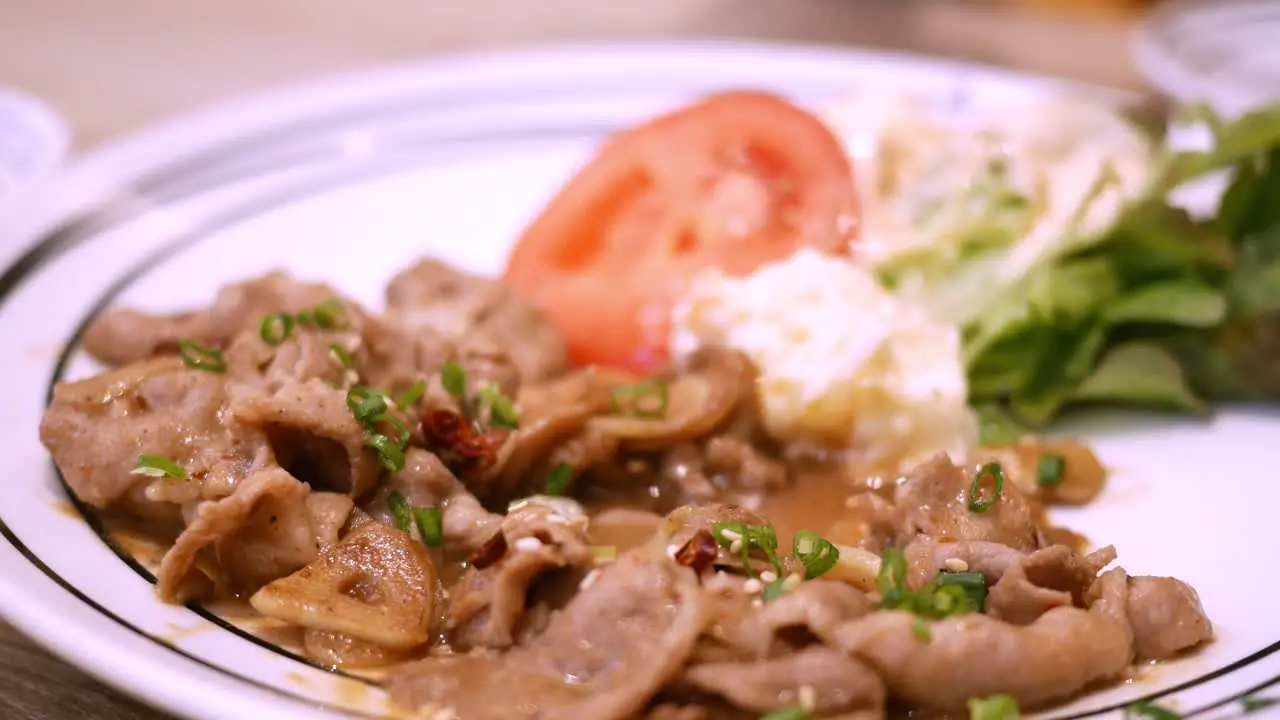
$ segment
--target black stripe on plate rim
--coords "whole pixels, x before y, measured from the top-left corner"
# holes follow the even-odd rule
[[[110,204],[81,214],[49,232],[0,275],[0,304],[6,301],[13,291],[28,277],[54,257],[81,244],[103,230],[137,215],[125,212],[126,218],[111,218]],[[372,718],[380,717],[326,704],[310,697],[300,696],[240,675],[188,653],[170,643],[145,632],[83,594],[32,553],[0,517],[0,533],[20,554],[60,587],[103,616],[201,666],[253,686],[300,702],[355,717]],[[189,174],[199,175],[202,161],[205,169],[224,163],[236,152],[251,152],[264,145],[264,138],[291,136],[312,126],[322,128],[341,125],[330,117],[327,122],[301,122],[281,127],[215,148],[199,156],[189,156],[145,176],[139,187],[154,186],[158,189],[180,182]],[[82,320],[58,361],[48,390],[59,380],[85,326],[118,295],[158,263],[225,226],[252,218],[255,211],[233,217],[218,218],[222,223],[208,225],[173,242],[133,268],[130,274],[116,282]],[[1133,702],[1151,702],[1229,674],[1280,651],[1280,641],[1235,662],[1179,684],[1130,701],[1072,715],[1059,716],[1051,720],[1082,720],[1125,708]],[[150,572],[102,536],[101,525],[89,519],[92,514],[77,501],[59,472],[58,477],[68,497],[103,541],[128,565],[148,578]],[[267,642],[199,608],[192,609],[243,638],[315,668],[314,664]],[[610,128],[570,129],[558,128],[559,134],[607,133]],[[225,178],[219,183],[190,189],[191,194],[212,190],[228,182]],[[258,214],[279,206],[260,201],[252,206]],[[272,202],[304,199],[306,192],[290,197],[273,197]],[[339,182],[309,190],[314,194],[343,184]],[[350,117],[377,116],[373,111],[350,112]],[[137,187],[124,197],[147,197]],[[528,130],[511,129],[512,136],[528,136]],[[387,112],[405,106],[403,102],[384,107]],[[484,135],[456,140],[485,140]],[[147,203],[144,209],[155,209],[158,205]],[[358,177],[346,177],[346,182],[355,182]]]

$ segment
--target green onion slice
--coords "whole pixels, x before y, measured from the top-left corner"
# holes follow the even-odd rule
[[[363,424],[367,423],[373,418],[384,414],[388,408],[384,394],[374,388],[359,386],[349,390],[347,396],[347,403],[357,421]]]
[[[411,512],[417,526],[420,537],[424,545],[431,547],[439,547],[443,545],[443,512],[440,508],[426,507],[414,507]]]
[[[763,599],[766,603],[771,602],[785,595],[787,591],[784,579],[780,579],[767,583],[763,589]]]
[[[982,698],[970,698],[967,703],[970,720],[1019,720],[1020,714],[1016,698],[1007,694],[997,694]]]
[[[887,609],[894,609],[900,607],[910,600],[905,584],[907,565],[904,552],[899,548],[887,548],[883,553],[881,559],[881,565],[877,580],[878,589],[881,596],[881,605]]]
[[[186,366],[193,369],[216,373],[220,373],[226,371],[226,364],[221,350],[215,347],[205,347],[188,338],[179,341],[178,346],[179,352]]]
[[[462,400],[466,394],[467,379],[465,370],[456,360],[448,360],[441,368],[441,380],[443,388],[451,395]]]
[[[399,491],[391,491],[387,498],[387,504],[392,513],[394,521],[395,527],[403,531],[408,531],[412,521],[412,516],[410,507],[407,501]]]
[[[330,349],[335,359],[343,369],[353,369],[355,364],[354,358],[350,351],[340,343],[334,342],[330,344]]]
[[[162,456],[143,454],[138,457],[136,468],[132,472],[133,474],[146,475],[154,477],[168,477],[179,480],[185,479],[187,475],[187,470],[177,463]]]
[[[644,418],[662,418],[666,413],[669,399],[668,385],[665,381],[649,380],[633,385],[625,385],[614,388],[611,392],[612,413]]]
[[[477,391],[477,397],[480,403],[488,407],[490,411],[490,424],[494,427],[515,430],[519,426],[517,414],[512,400],[501,393],[497,386],[492,384],[486,384]]]
[[[568,462],[560,462],[555,465],[547,477],[544,488],[544,495],[553,496],[561,496],[566,493],[570,484],[573,479],[573,468]]]
[[[1241,698],[1240,702],[1243,714],[1250,714],[1276,705],[1280,705],[1280,698],[1274,697],[1250,697]]]
[[[799,705],[793,705],[775,710],[761,717],[760,720],[813,720],[813,716]]]
[[[265,316],[260,325],[259,332],[261,339],[269,345],[274,346],[280,345],[291,335],[294,325],[294,317],[287,313],[279,312]]]
[[[759,550],[775,569],[779,576],[784,575],[784,568],[781,560],[776,553],[778,542],[775,529],[768,525],[751,525],[737,521],[720,521],[712,525],[711,534],[721,546],[731,549],[736,541],[739,545],[739,549],[744,571],[753,577],[757,574],[750,562],[751,550]]]
[[[327,330],[342,329],[348,326],[349,322],[345,308],[339,300],[330,298],[311,309],[311,317],[318,328]]]
[[[403,393],[396,399],[396,405],[402,409],[407,409],[414,406],[425,393],[427,385],[425,380],[420,379],[415,382]]]
[[[398,444],[402,449],[408,445],[411,435],[410,431],[404,423],[398,418],[389,414],[382,414],[372,417],[367,421],[370,428],[376,431],[380,431],[385,426],[389,426],[396,434],[394,436],[379,432]]]
[[[1127,706],[1124,711],[1124,718],[1146,718],[1150,720],[1181,720],[1181,715],[1173,711],[1156,704],[1149,701],[1140,701]]]
[[[912,634],[917,638],[926,643],[931,641],[931,633],[929,625],[921,618],[918,617],[913,619],[911,627]]]
[[[395,440],[379,433],[368,432],[365,436],[365,445],[374,450],[383,466],[391,472],[397,472],[403,469],[405,464],[404,446]]]
[[[838,548],[833,544],[812,531],[808,530],[800,530],[793,539],[793,555],[804,565],[807,579],[812,579],[821,576],[833,568],[838,562],[840,557]]]
[[[982,466],[975,475],[968,494],[968,509],[973,512],[984,512],[991,508],[1000,498],[1004,492],[1005,475],[1000,463],[991,462]],[[994,486],[989,496],[985,499],[980,499],[983,486],[983,479],[989,476],[993,479]]]
[[[954,587],[960,588],[973,606],[975,612],[982,612],[984,608],[987,594],[987,585],[985,576],[980,572],[967,571],[965,572],[943,572],[938,575],[936,582],[939,588]]]
[[[1038,461],[1036,472],[1036,481],[1038,486],[1049,488],[1057,487],[1063,482],[1065,470],[1065,458],[1058,454],[1046,454]]]

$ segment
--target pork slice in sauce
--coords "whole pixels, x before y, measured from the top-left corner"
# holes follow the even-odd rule
[[[433,259],[423,259],[392,278],[386,289],[387,317],[405,326],[432,330],[455,344],[472,347],[488,346],[504,348],[523,381],[536,382],[555,376],[567,368],[567,353],[563,338],[540,312],[501,283],[466,273]]]
[[[287,382],[274,392],[242,392],[229,404],[230,415],[239,423],[263,431],[269,439],[280,466],[318,490],[342,492],[358,498],[374,486],[382,472],[381,463],[365,445],[365,430],[352,414],[345,392],[316,379],[303,382]]]
[[[899,543],[905,545],[918,535],[926,535],[941,541],[988,541],[1000,543],[1018,550],[1032,550],[1038,547],[1038,528],[1032,506],[1013,482],[1004,482],[1002,494],[995,496],[993,477],[986,477],[978,485],[979,496],[971,497],[978,470],[958,467],[943,453],[914,469],[896,491],[895,503],[902,514],[903,523],[899,533]],[[981,503],[993,498],[995,502],[981,511],[971,509],[970,502]]]
[[[497,547],[480,549],[471,564],[450,590],[451,601],[447,621],[451,644],[457,648],[483,647],[501,649],[514,644],[526,611],[530,588],[534,581],[552,572],[573,567],[588,571],[595,561],[586,539],[586,516],[572,517],[558,508],[536,501],[529,501],[516,506],[508,513],[492,541]]]
[[[1132,635],[1127,618],[1127,578],[1122,570],[1112,569],[1098,579],[1097,597],[1088,609],[1056,606],[1026,626],[1011,625],[986,615],[965,615],[927,622],[908,612],[879,610],[838,630],[837,643],[841,649],[867,662],[883,678],[891,695],[915,707],[944,711],[962,711],[968,699],[1002,693],[1013,695],[1024,710],[1070,696],[1090,683],[1114,677],[1127,667],[1132,657]],[[915,629],[922,621],[929,632],[923,636]]]
[[[642,552],[627,554],[600,571],[599,577],[553,617],[547,629],[533,641],[501,655],[476,654],[426,659],[394,670],[387,684],[392,701],[409,708],[450,708],[461,718],[472,720],[510,720],[548,718],[591,718],[595,720],[624,720],[640,713],[659,690],[679,673],[693,649],[704,622],[703,594],[693,571]]]
[[[307,496],[306,503],[319,552],[323,552],[338,542],[343,529],[347,523],[354,509],[354,502],[348,495],[330,492],[312,492]]]
[[[879,711],[885,703],[885,687],[880,678],[863,663],[833,648],[823,645],[813,645],[793,653],[763,660],[740,662],[707,663],[691,666],[684,674],[684,681],[699,689],[722,696],[738,707],[759,713],[765,713],[788,706],[800,704],[801,699],[819,715],[858,709]]]
[[[1207,642],[1213,638],[1213,628],[1203,609],[1197,592],[1188,584],[1174,578],[1166,577],[1137,576],[1130,579],[1128,590],[1128,602],[1129,618],[1134,632],[1134,647],[1138,660],[1164,660],[1180,652]]]
[[[190,369],[177,357],[164,357],[139,362],[83,380],[58,384],[40,425],[40,437],[71,488],[82,501],[102,509],[127,496],[138,502],[182,504],[203,498],[227,496],[247,473],[271,460],[263,434],[234,424],[226,413],[227,396],[224,376]],[[160,456],[185,468],[186,476],[181,479],[136,474],[140,454]],[[131,493],[137,487],[145,488],[141,494]]]
[[[1113,547],[1109,546],[1087,556],[1080,555],[1067,546],[1055,545],[1031,553],[1012,566],[989,588],[986,609],[989,614],[1010,623],[1020,625],[1028,624],[1053,607],[1066,606],[1085,607],[1087,594],[1094,584],[1099,571],[1117,557]]]
[[[486,510],[435,454],[421,448],[410,447],[405,455],[405,464],[403,469],[390,475],[362,506],[367,512],[380,521],[393,525],[395,520],[388,500],[392,493],[400,493],[410,506],[439,508],[442,512],[442,538],[446,546],[468,553],[476,550],[493,537],[504,517]]]
[[[354,379],[339,359],[332,346],[337,342],[345,349],[358,346],[359,338],[350,333],[321,332],[306,328],[295,328],[288,338],[275,346],[266,343],[257,332],[241,334],[232,339],[224,354],[231,395],[275,392],[288,383],[317,379],[333,385],[351,384]]]
[[[765,605],[760,613],[761,622],[775,633],[798,629],[802,629],[820,641],[834,644],[838,628],[873,611],[874,606],[864,593],[844,583],[819,579],[815,579],[803,583],[791,591]]]
[[[349,326],[358,328],[363,314],[360,308],[327,285],[301,282],[282,272],[272,272],[257,278],[223,286],[210,306],[203,310],[168,314],[153,314],[131,309],[111,309],[98,316],[87,328],[82,340],[85,350],[102,362],[111,365],[122,365],[157,355],[175,353],[181,340],[192,340],[204,346],[226,347],[235,336],[243,332],[257,332],[264,317],[277,312],[297,313],[334,299],[343,304]]]
[[[241,482],[230,496],[214,501],[205,501],[196,506],[193,517],[163,558],[157,575],[156,594],[167,602],[184,602],[212,590],[211,581],[232,593],[251,592],[267,582],[291,573],[316,558],[318,545],[307,500],[309,489],[282,469],[271,467],[255,472]],[[218,578],[205,578],[195,573],[198,554],[212,546],[218,559]]]

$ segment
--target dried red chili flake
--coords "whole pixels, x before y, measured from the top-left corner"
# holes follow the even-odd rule
[[[718,545],[714,537],[705,529],[701,529],[676,551],[674,558],[678,564],[693,568],[697,573],[701,574],[711,567],[718,555]]]
[[[446,465],[456,472],[464,472],[482,470],[492,465],[509,433],[508,429],[498,429],[480,432],[462,414],[446,409],[437,409],[427,414],[422,421],[422,429],[426,446],[438,455]]]
[[[483,569],[496,563],[504,557],[508,549],[508,544],[503,531],[499,531],[469,556],[468,563],[477,570]]]

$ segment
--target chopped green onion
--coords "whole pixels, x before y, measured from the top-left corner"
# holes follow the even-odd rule
[[[329,330],[346,328],[348,324],[348,318],[344,306],[336,299],[329,299],[314,307],[311,311],[311,317],[318,328]]]
[[[666,414],[668,403],[668,385],[665,381],[649,380],[633,385],[625,385],[614,388],[611,392],[612,411],[616,414],[623,414],[643,418],[661,418]]]
[[[775,710],[761,717],[760,720],[813,720],[813,716],[802,707],[798,705],[793,705]]]
[[[367,423],[373,418],[384,414],[388,408],[385,397],[380,391],[369,387],[359,386],[349,390],[347,396],[347,403],[357,421],[363,424]]]
[[[419,534],[423,544],[429,547],[439,547],[443,545],[443,518],[441,509],[429,507],[414,507],[411,512],[418,528]]]
[[[259,333],[262,340],[272,346],[277,346],[284,342],[291,335],[294,325],[294,317],[287,313],[280,312],[265,316],[260,324]]]
[[[403,531],[408,531],[412,520],[411,510],[407,501],[399,491],[391,491],[387,498],[387,504],[392,513],[394,521],[395,527]]]
[[[1001,497],[1004,489],[1005,477],[1002,467],[999,463],[991,462],[982,466],[975,475],[968,494],[968,509],[973,512],[984,512],[991,508]],[[982,488],[982,480],[989,475],[993,478],[994,486],[990,496],[984,500],[979,499]]]
[[[928,586],[925,592],[918,593],[917,612],[933,617],[941,618],[973,612],[976,608],[964,588],[958,585],[935,585]]]
[[[609,545],[607,546],[590,546],[590,550],[593,557],[597,562],[607,562],[616,560],[618,553],[618,547]]]
[[[1181,715],[1173,711],[1156,704],[1150,701],[1140,701],[1127,706],[1124,711],[1124,718],[1147,718],[1151,720],[1180,720]]]
[[[382,414],[370,418],[366,423],[374,430],[380,431],[382,426],[388,426],[397,433],[395,437],[382,433],[402,447],[402,448],[408,445],[411,435],[410,431],[400,419],[392,415],[386,414]]]
[[[543,494],[550,496],[561,496],[565,494],[573,478],[573,468],[568,462],[561,462],[553,467],[546,480]]]
[[[967,703],[970,720],[1019,720],[1020,714],[1016,698],[1007,694],[997,694],[982,698],[970,698]]]
[[[840,555],[836,546],[812,531],[802,530],[795,535],[793,542],[793,554],[804,565],[807,579],[817,578],[830,570],[838,563]]]
[[[985,576],[979,572],[970,572],[941,572],[936,580],[939,589],[950,587],[957,587],[961,589],[973,605],[976,612],[980,612],[984,609],[987,592],[987,586]]]
[[[1064,479],[1065,465],[1065,458],[1058,454],[1046,454],[1038,461],[1036,475],[1037,486],[1051,488],[1060,485]]]
[[[497,386],[493,384],[486,384],[477,391],[477,397],[480,403],[488,407],[490,411],[490,424],[494,427],[515,430],[519,425],[516,411],[512,400],[501,393]]]
[[[911,630],[912,634],[917,638],[926,643],[931,641],[931,632],[928,624],[921,618],[918,617],[913,619]]]
[[[1280,704],[1280,698],[1271,697],[1267,698],[1250,697],[1246,697],[1240,700],[1243,714],[1248,714]]]
[[[905,553],[899,548],[888,548],[882,553],[881,564],[877,579],[877,583],[882,606],[887,609],[899,608],[910,600],[905,583],[907,568]]]
[[[155,477],[169,477],[179,480],[185,479],[187,475],[187,470],[180,465],[162,456],[143,454],[138,457],[136,469],[132,470],[132,474],[145,475]]]
[[[396,405],[402,409],[407,409],[415,405],[424,394],[426,389],[426,380],[419,379],[415,382],[403,393],[396,399]]]
[[[784,579],[779,579],[766,584],[763,589],[763,599],[766,603],[771,602],[781,597],[786,594],[787,590]]]
[[[226,371],[226,366],[221,349],[214,347],[204,347],[192,340],[184,339],[179,341],[178,346],[179,352],[186,366],[190,368],[209,372],[220,373]]]
[[[404,446],[393,439],[379,433],[367,432],[365,436],[365,445],[374,450],[383,466],[391,472],[397,472],[403,469],[405,464]]]
[[[451,395],[459,399],[465,398],[466,393],[467,378],[464,368],[457,362],[449,359],[441,368],[441,380],[443,388]]]
[[[351,369],[355,367],[354,359],[350,351],[341,344],[337,342],[330,343],[331,352],[339,364],[344,369]]]
[[[719,521],[712,526],[711,534],[722,547],[733,548],[736,542],[742,561],[744,571],[753,577],[756,573],[750,562],[750,555],[753,549],[759,549],[780,576],[784,573],[784,566],[776,553],[778,542],[775,529],[768,525],[751,525],[736,521]]]

